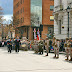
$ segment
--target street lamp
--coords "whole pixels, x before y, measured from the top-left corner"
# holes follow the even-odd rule
[[[69,17],[70,7],[68,5],[67,9],[68,17],[68,39],[69,37]]]

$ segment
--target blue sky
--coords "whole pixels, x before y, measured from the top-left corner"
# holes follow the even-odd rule
[[[13,0],[0,0],[0,5],[3,9],[4,17],[5,18],[8,20],[12,19],[11,18],[12,15],[13,17]]]

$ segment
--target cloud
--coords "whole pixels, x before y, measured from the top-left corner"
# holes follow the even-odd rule
[[[3,18],[1,19],[6,19],[6,21],[11,20],[12,20],[12,16],[14,15],[3,15]]]

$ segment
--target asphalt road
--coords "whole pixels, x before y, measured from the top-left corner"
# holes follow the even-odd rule
[[[45,57],[45,53],[42,55],[34,54],[34,52],[32,51],[20,51],[19,53],[15,53],[15,51],[11,51],[13,52],[11,54],[7,52],[7,48],[5,47],[1,47],[0,50],[0,72],[62,72],[60,71],[65,72],[72,72],[72,62],[66,61],[65,60],[65,55],[64,54],[60,54],[60,58],[58,59],[53,59],[54,54],[53,53],[49,53],[49,56],[47,57]]]

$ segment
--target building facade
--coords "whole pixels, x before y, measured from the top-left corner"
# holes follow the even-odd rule
[[[44,40],[45,39],[48,33],[49,30],[51,34],[52,31],[53,33],[53,25],[54,23],[53,18],[53,14],[52,16],[53,12],[54,4],[54,0],[14,0],[13,2],[14,6],[13,4],[14,8],[13,6],[14,10],[13,8],[13,14],[16,18],[15,19],[17,20],[14,20],[18,22],[14,24],[16,24],[15,29],[16,36],[23,37],[25,37],[31,40],[33,39],[33,26],[37,26],[41,24],[43,24],[43,31],[41,32],[41,36]]]
[[[42,0],[42,22],[43,26],[42,37],[43,38],[45,39],[47,35],[48,34],[53,33],[54,29],[54,18],[53,14],[54,6],[54,0]]]
[[[72,0],[54,0],[54,31],[56,38],[61,39],[65,39],[67,37],[72,37]],[[67,10],[68,6],[70,7],[69,12],[69,18],[68,15],[68,8]],[[69,23],[69,28],[68,26]]]
[[[33,35],[30,21],[30,0],[14,0],[13,3],[14,8],[13,11],[13,16],[17,17],[16,18],[17,24],[15,28],[15,30],[16,36],[23,37],[25,37],[29,39],[32,39],[32,33]]]

